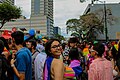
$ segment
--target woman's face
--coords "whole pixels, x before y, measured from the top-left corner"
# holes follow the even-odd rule
[[[60,56],[62,52],[62,48],[61,44],[57,41],[53,41],[53,43],[51,45],[51,52],[54,57],[59,57]]]

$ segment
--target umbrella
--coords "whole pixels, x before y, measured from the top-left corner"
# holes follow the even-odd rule
[[[13,38],[9,35],[2,35],[2,37],[5,37],[3,38],[8,39]]]
[[[13,38],[11,36],[11,32],[7,31],[9,30],[4,30],[3,35],[2,33],[2,37],[4,37],[6,39]]]

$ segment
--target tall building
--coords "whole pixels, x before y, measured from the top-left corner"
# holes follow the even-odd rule
[[[31,3],[31,19],[30,17],[31,22],[31,26],[29,27],[34,28],[37,30],[37,29],[40,30],[41,33],[44,34],[48,35],[49,37],[52,36],[53,32],[53,0],[32,0]]]
[[[31,0],[31,14],[30,19],[26,19],[22,18],[18,19],[14,22],[7,22],[3,28],[4,29],[11,29],[12,27],[21,28],[26,28],[28,30],[32,28],[36,30],[36,31],[40,31],[40,33],[49,37],[50,38],[53,34],[53,22],[54,24],[53,19],[53,0]]]
[[[107,27],[106,25],[107,29],[107,35],[109,39],[109,40],[113,40],[120,39],[120,27],[119,29],[120,23],[120,13],[119,15],[120,11],[119,8],[120,10],[120,4],[118,3],[105,3],[103,4],[89,4],[86,9],[84,13],[85,14],[92,13],[90,12],[94,13],[97,12],[95,11],[100,12],[100,14],[103,18],[104,20],[105,18],[105,12],[103,11],[106,11],[106,21]],[[106,35],[105,28],[104,26],[104,34],[99,34],[97,38],[97,39],[104,40],[106,39]],[[110,22],[110,18],[113,24],[109,24]]]
[[[61,28],[58,27],[54,27],[54,34],[58,34],[61,35]]]

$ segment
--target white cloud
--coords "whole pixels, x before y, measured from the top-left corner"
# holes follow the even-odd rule
[[[26,16],[28,19],[30,17],[31,11],[31,0],[15,0],[15,5],[16,5],[22,9],[22,15]]]
[[[83,14],[84,11],[87,6],[88,2],[89,4],[91,0],[88,0],[84,3],[80,3],[79,0],[54,0],[54,26],[58,26],[63,29],[61,30],[64,32],[65,32],[65,29],[64,29],[66,26],[65,24],[68,19],[75,18],[79,18],[79,16]],[[31,0],[15,0],[16,5],[22,7],[23,12],[22,14],[27,17],[29,17],[31,13]],[[111,2],[116,3],[116,2],[119,3],[120,1],[118,0],[99,0],[102,1],[106,1],[108,3],[113,3]]]

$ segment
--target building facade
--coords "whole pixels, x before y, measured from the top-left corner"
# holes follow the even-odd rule
[[[58,34],[61,35],[61,28],[58,27],[54,27],[54,34]]]
[[[48,36],[50,38],[53,34],[53,25],[54,21],[53,20],[53,0],[31,0],[31,14],[30,19],[26,19],[22,18],[18,19],[14,22],[7,22],[3,28],[6,29],[11,29],[12,27],[21,28],[26,28],[28,30],[32,28],[36,30],[37,31],[41,30],[39,31],[44,35]]]
[[[105,17],[105,12],[103,11],[106,11],[106,21],[107,27],[106,25],[107,29],[108,39],[111,40],[113,40],[120,39],[120,13],[119,15],[120,11],[119,8],[120,10],[120,4],[118,3],[113,3],[107,4],[109,3],[106,3],[102,4],[89,4],[86,9],[84,13],[85,14],[89,13],[93,12],[91,13],[100,12],[101,16],[102,14],[104,19],[105,18],[104,15]],[[97,39],[104,40],[106,39],[106,35],[105,30],[104,28],[104,34],[99,34],[97,38]],[[111,25],[110,23],[110,18],[112,23]]]

